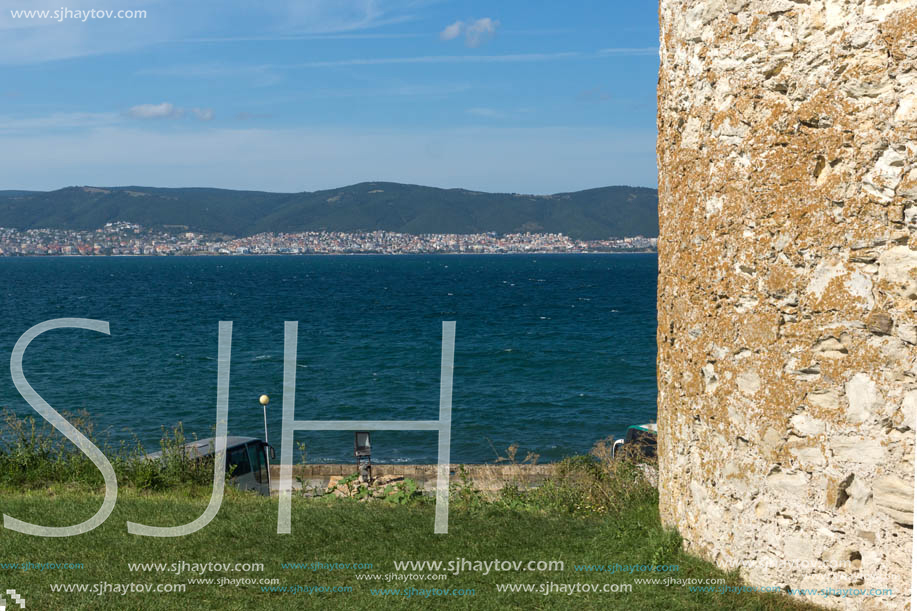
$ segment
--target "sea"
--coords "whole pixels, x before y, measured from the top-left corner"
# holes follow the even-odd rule
[[[297,420],[434,420],[438,419],[442,321],[456,321],[451,454],[453,462],[482,463],[506,456],[509,446],[517,446],[517,459],[534,452],[542,463],[589,451],[594,443],[656,418],[656,293],[657,259],[655,254],[522,254],[518,255],[392,255],[180,257],[0,257],[0,406],[20,416],[37,415],[14,387],[7,364],[16,341],[33,325],[56,318],[84,318],[108,321],[111,335],[80,329],[56,329],[36,337],[24,355],[24,373],[31,386],[58,412],[88,412],[100,443],[140,445],[147,451],[158,451],[163,432],[181,423],[186,437],[211,437],[215,426],[219,321],[233,321],[228,434],[265,437],[260,395],[268,394],[268,438],[280,456],[284,321],[299,321],[296,412]],[[436,432],[373,432],[372,461],[383,463],[429,463],[437,461]],[[352,432],[296,432],[294,462],[353,462]]]

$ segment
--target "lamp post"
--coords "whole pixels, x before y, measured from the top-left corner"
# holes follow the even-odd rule
[[[270,399],[268,395],[262,394],[259,399],[259,401],[263,409],[265,436],[265,447],[264,447],[267,470],[270,478],[270,448],[269,444],[267,423],[266,414],[266,408],[269,403]]]

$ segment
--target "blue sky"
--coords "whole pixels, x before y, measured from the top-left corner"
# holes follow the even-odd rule
[[[375,179],[492,191],[550,193],[617,184],[655,187],[655,95],[658,37],[656,3],[607,1],[545,2],[541,1],[325,0],[250,2],[93,0],[85,4],[4,1],[0,23],[0,189],[54,189],[70,185],[207,186],[278,191],[316,190]],[[11,10],[146,10],[142,19],[12,17]]]

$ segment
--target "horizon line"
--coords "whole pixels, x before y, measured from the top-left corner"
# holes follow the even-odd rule
[[[273,191],[265,189],[249,189],[207,186],[160,186],[131,184],[102,186],[86,184],[80,185],[74,184],[48,189],[8,188],[0,188],[0,194],[12,192],[33,193],[52,193],[69,189],[90,189],[111,190],[146,189],[169,190],[209,190],[263,193],[278,195],[288,195],[309,194],[344,189],[361,185],[386,184],[449,191],[463,191],[475,193],[483,193],[495,195],[513,195],[550,196],[576,193],[600,189],[616,188],[645,189],[658,191],[658,187],[651,187],[640,185],[611,184],[564,191],[559,191],[548,193],[540,193],[516,191],[492,191],[462,187],[443,187],[413,183],[405,183],[389,180],[364,180],[335,187],[311,190],[291,191]]]

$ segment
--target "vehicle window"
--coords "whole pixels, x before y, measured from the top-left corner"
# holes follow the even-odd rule
[[[255,478],[258,483],[267,483],[267,477],[264,452],[261,443],[252,443],[247,446],[249,453],[250,460],[252,465]]]
[[[227,458],[227,469],[232,465],[236,465],[236,467],[232,473],[232,477],[236,477],[250,473],[252,469],[245,446],[237,448],[235,448],[229,451]]]

